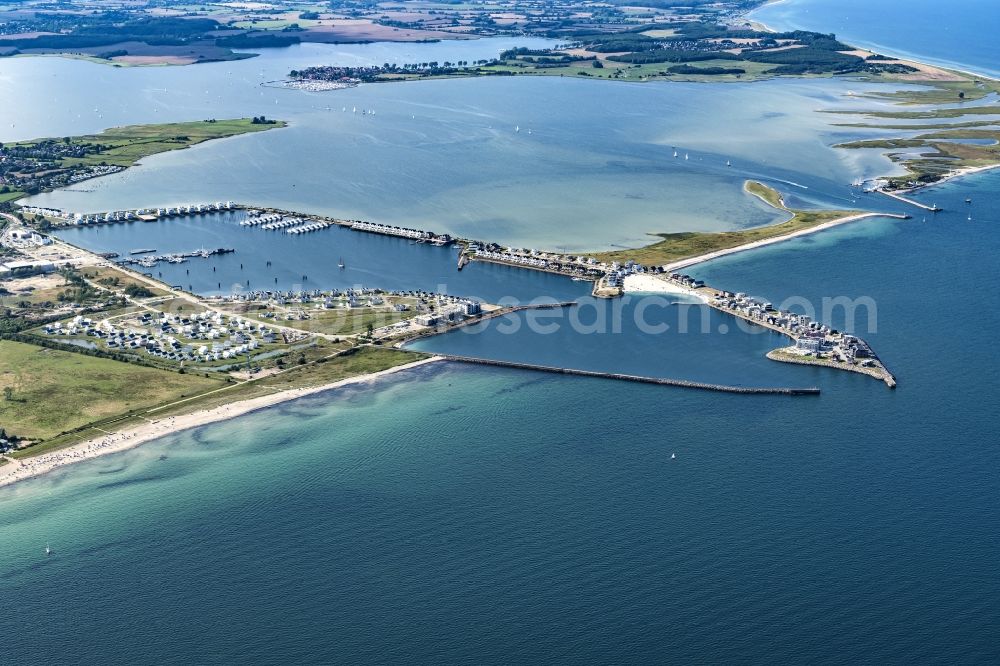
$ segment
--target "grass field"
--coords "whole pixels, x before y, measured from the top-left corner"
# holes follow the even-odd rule
[[[10,432],[25,438],[47,439],[94,421],[167,402],[222,386],[222,381],[149,368],[111,360],[54,350],[11,341],[0,341],[0,387],[13,389],[12,401],[0,397],[0,424]]]
[[[757,181],[746,181],[744,188],[746,192],[761,199],[766,203],[777,209],[788,210],[785,206],[782,197],[778,191]]]
[[[269,124],[253,124],[249,118],[225,120],[127,126],[109,129],[95,135],[87,135],[70,138],[74,143],[96,143],[107,148],[82,158],[71,158],[63,160],[64,166],[79,164],[88,165],[108,164],[129,167],[144,157],[163,152],[185,148],[209,140],[223,138],[285,126],[285,123]]]
[[[103,266],[101,267],[90,267],[81,269],[81,273],[84,277],[110,289],[123,289],[129,285],[134,285],[143,287],[149,290],[155,296],[166,296],[168,292],[137,279],[125,272],[109,266]],[[193,304],[191,310],[195,312]]]
[[[234,385],[219,391],[187,401],[149,412],[149,418],[159,418],[204,409],[208,409],[240,400],[244,400],[290,389],[324,385],[348,378],[381,371],[429,357],[425,354],[375,347],[361,347],[357,352],[299,366],[294,366],[285,372]]]
[[[867,148],[894,150],[906,150],[905,153],[889,153],[889,157],[907,169],[908,175],[891,178],[892,182],[902,185],[914,178],[924,180],[943,175],[960,168],[985,166],[1000,163],[1000,140],[1000,130],[968,128],[951,129],[946,125],[940,131],[908,137],[862,140],[839,144],[835,147],[852,149]],[[989,145],[981,145],[974,143],[962,143],[962,140],[987,140],[995,142]]]
[[[555,67],[540,67],[520,59],[515,59],[441,77],[423,77],[428,78],[458,78],[504,74],[543,76],[572,76],[611,80],[623,80],[635,82],[660,80],[667,81],[702,82],[725,81],[748,81],[773,78],[769,72],[775,65],[745,61],[712,60],[695,63],[698,68],[717,66],[732,68],[737,67],[746,70],[743,75],[727,74],[719,75],[694,73],[688,74],[677,74],[668,72],[668,68],[677,63],[653,63],[637,65],[605,60],[602,68],[595,68],[592,61],[585,60],[566,63]],[[418,78],[405,75],[397,78]]]
[[[991,116],[1000,115],[1000,106],[970,106],[966,107],[935,109],[920,111],[848,111],[838,110],[826,111],[827,113],[844,114],[853,114],[862,115],[870,118],[891,119],[944,119],[959,118],[969,116]]]
[[[798,210],[786,208],[781,201],[781,195],[774,189],[754,181],[747,181],[745,188],[747,192],[782,210],[792,213],[792,218],[782,223],[736,231],[711,233],[705,232],[690,232],[655,234],[664,240],[636,249],[597,253],[591,255],[599,260],[608,262],[633,260],[644,265],[661,265],[680,260],[779,236],[809,228],[850,215],[852,211],[833,210],[813,211]]]
[[[428,357],[424,354],[372,347],[359,349],[356,353],[327,359],[317,363],[319,349],[307,353],[308,364],[293,366],[284,372],[240,383],[224,383],[220,380],[201,379],[202,384],[169,393],[162,392],[157,396],[158,402],[152,400],[131,412],[119,411],[80,422],[77,426],[89,426],[66,434],[54,436],[38,444],[11,454],[14,458],[28,457],[69,446],[93,437],[102,430],[114,432],[139,425],[146,419],[156,419],[208,409],[289,389],[324,385],[351,377],[377,372]],[[12,433],[22,434],[0,409],[0,423]],[[193,377],[164,371],[152,370],[151,372],[170,375],[184,379]],[[3,351],[6,345],[18,343],[0,342],[0,359],[8,352]],[[325,356],[339,348],[327,346]],[[136,366],[109,361],[130,369]],[[37,349],[29,345],[21,345],[30,349]]]
[[[9,201],[13,201],[25,195],[22,191],[15,191],[4,193],[0,193],[0,203],[4,203]]]
[[[929,87],[916,89],[910,86],[901,90],[886,92],[878,91],[866,93],[862,96],[892,101],[902,105],[949,104],[962,100],[967,102],[982,99],[993,93],[1000,92],[1000,83],[992,81],[964,78],[956,81],[935,81],[930,83]]]
[[[98,134],[68,137],[69,144],[82,144],[99,147],[95,151],[83,157],[71,157],[60,160],[63,167],[78,165],[92,166],[104,164],[128,167],[145,157],[163,152],[185,148],[206,141],[286,126],[282,121],[272,124],[253,124],[250,118],[224,120],[126,126],[108,129]],[[36,145],[40,140],[15,143],[18,147]]]

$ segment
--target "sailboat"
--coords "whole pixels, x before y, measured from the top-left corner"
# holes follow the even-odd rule
[[[674,158],[678,157],[678,153],[676,149],[673,152],[673,156]]]
[[[520,130],[519,126],[516,126],[515,129],[515,133],[519,133],[520,131]]]
[[[342,271],[345,267],[345,264],[342,257],[339,260],[338,266]]]
[[[671,457],[672,460],[676,458],[676,454],[672,452]]]
[[[47,556],[51,554],[51,552],[52,552],[48,543],[47,542],[45,549],[45,553]]]
[[[731,167],[731,161],[729,160],[727,160],[726,165],[727,167]]]
[[[689,159],[689,154],[687,153],[685,153],[684,159],[687,160]]]

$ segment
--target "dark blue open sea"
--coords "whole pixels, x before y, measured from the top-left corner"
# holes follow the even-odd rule
[[[712,284],[780,301],[797,296],[818,307],[824,297],[870,298],[876,307],[868,339],[900,379],[895,391],[865,376],[768,362],[762,355],[782,341],[771,334],[746,333],[714,313],[701,333],[699,311],[660,302],[649,316],[672,325],[666,333],[644,335],[628,324],[634,306],[625,307],[622,333],[456,333],[420,343],[425,349],[746,385],[819,386],[820,397],[744,396],[441,363],[187,432],[0,490],[0,664],[406,663],[743,663],[994,664],[1000,662],[1000,469],[998,339],[1000,328],[1000,174],[999,170],[949,182],[917,196],[946,210],[902,221],[871,220],[705,265],[692,271]],[[572,293],[579,285],[527,274],[513,283],[518,292]],[[697,318],[696,332],[678,333],[680,316]],[[485,290],[490,270],[462,278]],[[437,255],[428,255],[425,279],[433,281]]]

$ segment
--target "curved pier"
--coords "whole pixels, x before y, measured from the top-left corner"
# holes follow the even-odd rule
[[[436,355],[451,361],[473,364],[553,373],[558,374],[600,378],[651,384],[742,394],[762,394],[795,396],[820,394],[820,388],[744,387],[706,383],[684,380],[575,369],[518,362],[436,353]]]

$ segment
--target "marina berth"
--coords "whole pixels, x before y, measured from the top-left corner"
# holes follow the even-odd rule
[[[316,223],[307,224],[285,229],[283,233],[294,235],[308,233],[328,228],[332,224],[325,222],[314,222]]]

